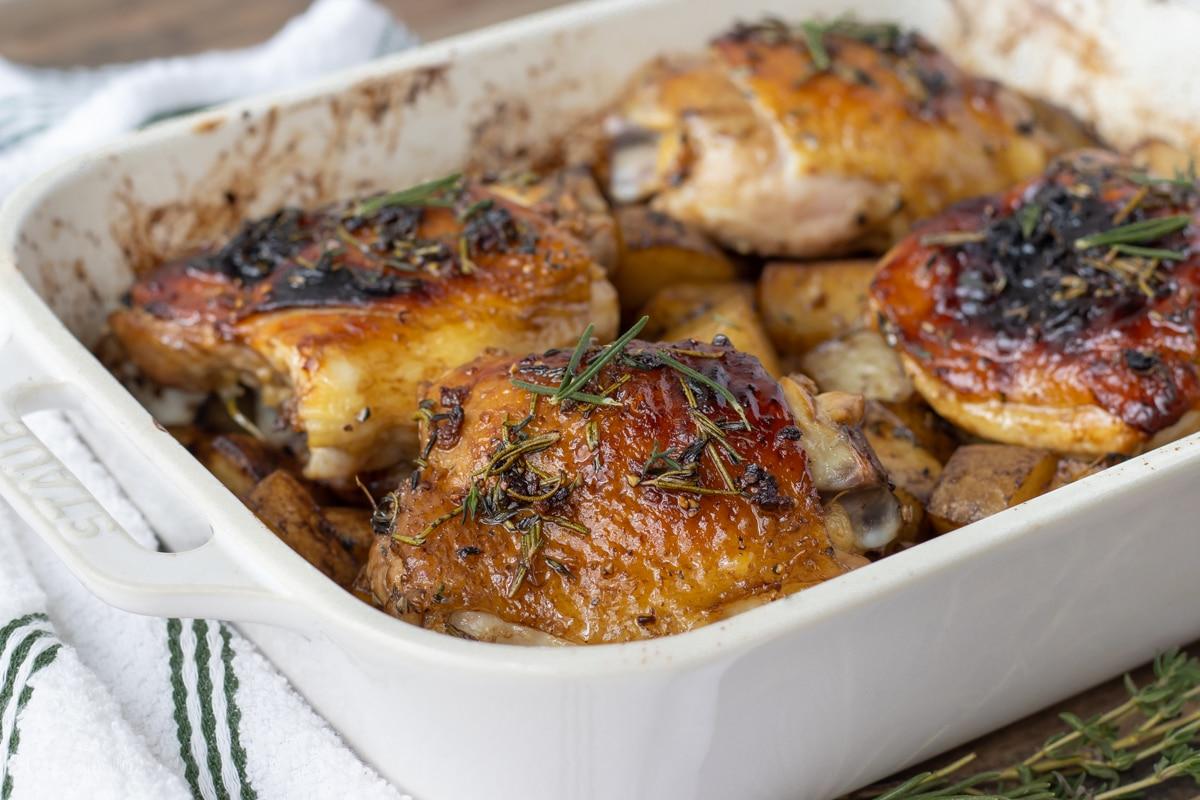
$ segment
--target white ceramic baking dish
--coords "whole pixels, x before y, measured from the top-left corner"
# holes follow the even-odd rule
[[[984,732],[1140,662],[1160,648],[1200,636],[1199,437],[1190,438],[813,589],[692,633],[650,642],[569,649],[524,649],[458,640],[408,626],[354,600],[285,547],[163,430],[89,352],[136,268],[230,230],[243,215],[407,183],[449,171],[481,153],[490,158],[545,143],[610,96],[637,65],[660,52],[694,48],[731,20],[768,10],[790,17],[853,11],[918,26],[968,65],[1073,106],[1120,144],[1150,133],[1193,142],[1200,111],[1196,80],[1200,11],[1183,3],[954,0],[766,3],[621,0],[577,6],[423,48],[291,94],[254,100],[162,125],[44,176],[11,197],[0,218],[0,491],[93,592],[116,606],[146,614],[234,619],[362,755],[389,777],[425,800],[624,798],[821,798],[851,789]],[[139,549],[29,430],[22,417],[45,408],[69,408],[89,417],[88,434],[175,554]]]

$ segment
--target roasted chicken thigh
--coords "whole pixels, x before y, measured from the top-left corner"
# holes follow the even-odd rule
[[[702,229],[728,247],[761,255],[813,256],[865,246],[887,247],[914,222],[962,198],[999,190],[1039,172],[1059,146],[1059,137],[1040,124],[1038,108],[997,83],[965,74],[923,37],[888,26],[841,21],[790,26],[777,21],[737,26],[714,40],[707,55],[660,60],[642,72],[607,121],[610,193],[621,203],[649,199],[654,208]]]
[[[898,351],[918,391],[942,415],[974,434],[998,441],[1079,453],[1129,453],[1195,429],[1200,390],[1197,378],[1200,275],[1200,195],[1193,175],[1164,180],[1150,177],[1106,152],[1084,151],[1056,162],[1046,173],[1001,194],[965,202],[920,227],[884,258],[870,293],[881,330]]]
[[[485,357],[446,375],[421,401],[423,458],[413,478],[380,502],[375,518],[379,535],[364,575],[377,601],[391,613],[427,627],[490,640],[591,643],[639,639],[683,631],[839,575],[859,560],[833,547],[817,484],[837,483],[845,494],[861,487],[869,496],[872,471],[853,457],[837,460],[853,443],[836,435],[826,439],[819,466],[813,464],[805,448],[821,441],[817,405],[798,383],[789,386],[805,403],[798,416],[783,389],[755,360],[719,338],[714,346],[691,341],[672,345],[631,342],[521,358]]]
[[[166,385],[201,391],[223,391],[242,383],[259,389],[268,405],[282,404],[285,420],[307,436],[307,477],[344,481],[360,470],[389,466],[413,449],[418,386],[492,347],[520,353],[570,342],[587,321],[595,321],[600,337],[611,338],[617,322],[616,294],[582,243],[544,216],[522,207],[479,183],[452,179],[309,212],[291,208],[246,224],[226,246],[162,266],[133,285],[128,307],[112,314],[110,326],[130,357],[149,378]]]

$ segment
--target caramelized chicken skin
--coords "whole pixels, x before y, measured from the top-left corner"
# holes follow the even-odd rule
[[[365,572],[373,596],[391,613],[427,627],[485,638],[511,638],[515,630],[527,641],[591,643],[631,640],[680,632],[841,574],[856,560],[832,548],[802,435],[782,389],[752,357],[719,343],[659,345],[633,341],[585,384],[583,399],[562,401],[530,391],[522,382],[552,390],[564,383],[572,352],[556,351],[519,360],[487,356],[448,374],[425,395],[421,433],[428,450],[423,468],[381,504],[375,517],[380,535]],[[574,375],[607,352],[591,347]]]
[[[842,22],[793,26],[773,21],[739,26],[715,39],[707,56],[659,61],[640,74],[609,120],[611,194],[622,203],[652,197],[652,206],[686,223],[697,225],[731,248],[766,255],[814,256],[865,245],[885,247],[905,232],[912,221],[939,211],[956,200],[1002,189],[1041,170],[1059,146],[1057,137],[1039,123],[1043,115],[1020,96],[993,82],[965,74],[923,37],[888,26]]]
[[[308,211],[289,209],[246,224],[225,247],[166,265],[139,280],[131,290],[129,307],[112,314],[110,325],[132,360],[158,383],[201,391],[226,390],[240,382],[259,388],[268,404],[282,403],[290,425],[306,434],[309,453],[305,474],[312,478],[346,480],[358,471],[391,465],[414,447],[417,386],[493,347],[520,352],[568,343],[587,320],[595,321],[601,337],[612,337],[617,317],[615,293],[580,241],[542,217],[471,181],[447,180],[392,195]]]
[[[1194,429],[1200,400],[1197,293],[1200,289],[1200,193],[1193,177],[1154,181],[1107,152],[1085,151],[1058,161],[1044,174],[1005,193],[964,203],[927,223],[895,247],[881,264],[870,295],[882,330],[899,353],[918,390],[939,413],[972,433],[999,441],[1085,454],[1129,453]]]

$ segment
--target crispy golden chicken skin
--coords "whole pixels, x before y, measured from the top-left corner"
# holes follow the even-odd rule
[[[886,247],[918,220],[964,198],[1002,189],[1043,169],[1049,156],[1062,148],[1034,106],[999,84],[965,74],[923,37],[888,26],[844,22],[790,26],[773,21],[736,27],[715,39],[707,56],[662,60],[642,71],[608,120],[610,193],[621,203],[650,197],[654,208],[701,228],[732,249],[774,256],[814,256],[865,246]]]
[[[283,403],[286,419],[307,437],[309,456],[304,473],[310,478],[344,480],[361,470],[389,466],[415,447],[417,387],[491,347],[522,353],[571,342],[586,321],[595,321],[601,337],[612,337],[618,317],[614,290],[579,241],[546,219],[475,183],[449,179],[398,193],[311,211],[288,209],[249,223],[224,247],[168,264],[139,280],[130,291],[129,307],[111,315],[110,326],[137,367],[158,383],[199,391],[224,390],[240,382],[260,388],[268,404]]]
[[[883,261],[870,292],[882,331],[899,353],[918,390],[940,414],[973,433],[998,441],[1083,453],[1129,453],[1193,429],[1200,396],[1197,303],[1200,286],[1199,194],[1194,178],[1152,180],[1106,152],[1085,151],[1058,161],[1044,174],[1005,193],[963,203],[927,223],[895,247]]]
[[[446,375],[423,400],[424,467],[380,505],[375,518],[379,535],[365,572],[371,592],[388,612],[427,627],[492,640],[587,643],[633,640],[680,632],[842,574],[853,560],[831,547],[821,502],[809,472],[803,438],[781,388],[754,359],[719,340],[718,345],[629,343],[571,398],[560,402],[548,394],[608,352],[592,347],[572,371],[572,352],[553,351],[519,360],[487,356]]]

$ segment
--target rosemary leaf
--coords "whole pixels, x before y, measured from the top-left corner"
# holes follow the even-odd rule
[[[1095,247],[1123,244],[1131,244],[1156,240],[1187,227],[1192,218],[1187,213],[1153,218],[1118,226],[1105,231],[1076,239],[1075,248],[1080,250]]]
[[[400,191],[382,195],[363,201],[354,211],[355,216],[368,216],[387,206],[449,205],[449,203],[441,200],[438,195],[457,184],[463,178],[460,172],[445,177],[429,181]]]
[[[1145,247],[1127,244],[1115,244],[1112,249],[1118,253],[1128,255],[1164,260],[1181,261],[1187,258],[1186,254],[1176,251],[1166,249]]]
[[[579,375],[571,379],[569,383],[565,380],[555,396],[556,400],[567,399],[568,395],[578,392],[585,385],[612,359],[622,352],[627,345],[640,333],[649,320],[649,316],[644,316],[613,342],[605,347],[584,369]]]
[[[828,26],[812,21],[801,24],[801,32],[803,36],[815,69],[821,72],[828,70],[831,65],[831,60],[825,47],[823,39]]]
[[[590,344],[594,331],[594,324],[589,324],[582,334],[565,370],[563,381],[558,388],[561,390],[575,375],[579,365]]]
[[[658,359],[665,365],[702,384],[712,389],[722,396],[734,409],[741,419],[745,430],[750,430],[751,426],[741,404],[729,389],[670,356],[666,351],[660,350],[655,353]]]

